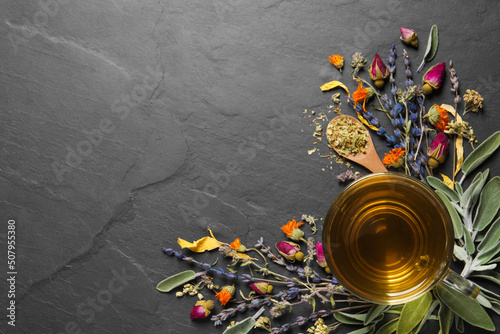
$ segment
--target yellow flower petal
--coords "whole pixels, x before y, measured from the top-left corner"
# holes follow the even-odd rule
[[[340,87],[344,89],[348,95],[349,97],[350,95],[350,94],[347,87],[341,82],[339,81],[332,81],[327,83],[326,83],[320,87],[322,91],[328,91],[335,88]]]
[[[180,238],[178,240],[178,244],[183,248],[187,248],[194,252],[198,252],[199,253],[219,248],[223,243],[219,242],[219,241],[212,237],[205,237],[195,241],[192,243],[187,241]]]
[[[245,253],[239,252],[237,252],[237,256],[242,259],[257,260],[256,258],[252,258],[252,257]]]
[[[447,176],[441,173],[442,174],[440,174],[443,179],[443,183],[447,185],[449,188],[454,189],[454,184],[452,180]]]
[[[463,163],[464,157],[463,140],[463,136],[459,134],[456,138],[455,142],[456,162],[455,170],[453,173],[455,177],[461,169]],[[455,121],[458,123],[462,122],[462,118],[460,116],[456,111],[451,105],[443,104],[440,107],[446,110],[455,117]]]

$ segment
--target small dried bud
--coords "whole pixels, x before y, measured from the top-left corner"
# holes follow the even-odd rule
[[[440,88],[442,84],[444,79],[446,66],[444,62],[435,65],[430,68],[424,75],[422,79],[423,83],[423,90],[424,94],[430,94],[434,90]]]
[[[436,168],[437,166],[445,161],[449,151],[449,144],[447,136],[443,132],[439,132],[435,139],[433,140],[428,149],[427,153],[429,157],[428,164],[430,168]]]
[[[381,58],[378,54],[376,54],[373,61],[369,67],[369,74],[370,78],[374,81],[375,86],[378,88],[382,88],[384,84],[384,80],[386,79],[389,74],[386,67]]]
[[[418,39],[417,35],[414,30],[405,28],[404,27],[400,27],[401,35],[400,39],[406,44],[409,44],[415,47],[418,47]]]

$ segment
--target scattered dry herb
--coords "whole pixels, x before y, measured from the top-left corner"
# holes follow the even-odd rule
[[[327,138],[330,144],[339,154],[345,155],[354,155],[365,152],[369,142],[368,139],[369,134],[366,128],[365,128],[359,123],[344,115],[342,115],[330,121],[327,127]]]

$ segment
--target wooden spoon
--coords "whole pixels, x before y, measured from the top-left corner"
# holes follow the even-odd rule
[[[378,155],[373,144],[370,134],[368,132],[368,144],[365,153],[350,154],[348,155],[343,154],[336,149],[332,143],[330,143],[331,147],[341,156],[351,161],[355,162],[369,170],[374,173],[381,172],[387,172],[386,168],[383,164]],[[339,118],[343,116],[348,118],[355,122],[360,123],[363,127],[362,123],[353,117],[346,115],[342,115],[337,117],[330,121],[329,125],[336,121]]]

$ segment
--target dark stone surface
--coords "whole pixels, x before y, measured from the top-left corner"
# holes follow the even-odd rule
[[[329,80],[343,80],[352,90],[356,86],[348,76],[351,53],[359,50],[369,58],[378,51],[386,59],[391,43],[396,43],[400,57],[403,46],[399,40],[399,26],[414,28],[420,35],[420,49],[407,48],[415,69],[421,60],[430,26],[435,23],[440,27],[440,46],[434,62],[454,60],[463,94],[467,88],[478,90],[485,99],[485,109],[478,115],[466,115],[480,142],[498,129],[500,115],[496,109],[499,102],[498,35],[499,2],[335,1],[181,1],[171,0],[83,1],[43,0],[30,2],[2,1],[0,8],[0,89],[2,121],[0,127],[0,174],[2,226],[2,259],[6,259],[7,220],[16,220],[17,252],[16,328],[7,325],[5,314],[1,314],[1,333],[221,333],[210,324],[191,321],[188,316],[194,300],[156,293],[155,286],[160,279],[190,267],[162,254],[162,247],[175,247],[178,236],[190,241],[205,236],[209,226],[220,240],[231,241],[237,237],[250,246],[261,236],[274,243],[282,237],[279,225],[306,212],[319,218],[325,214],[331,201],[342,188],[334,177],[347,168],[306,152],[313,147],[311,122],[302,118],[303,109],[325,111],[331,103],[331,94],[322,93],[318,87]],[[444,88],[426,103],[453,103],[448,76]],[[346,56],[346,67],[342,75],[325,60],[332,52]],[[494,176],[500,173],[498,153],[485,164]],[[3,313],[7,292],[6,279],[0,282]],[[381,157],[387,150],[380,138],[373,138]],[[402,57],[398,58],[397,80],[403,82]],[[353,110],[343,103],[343,112],[353,115]],[[368,172],[357,165],[353,170]]]

